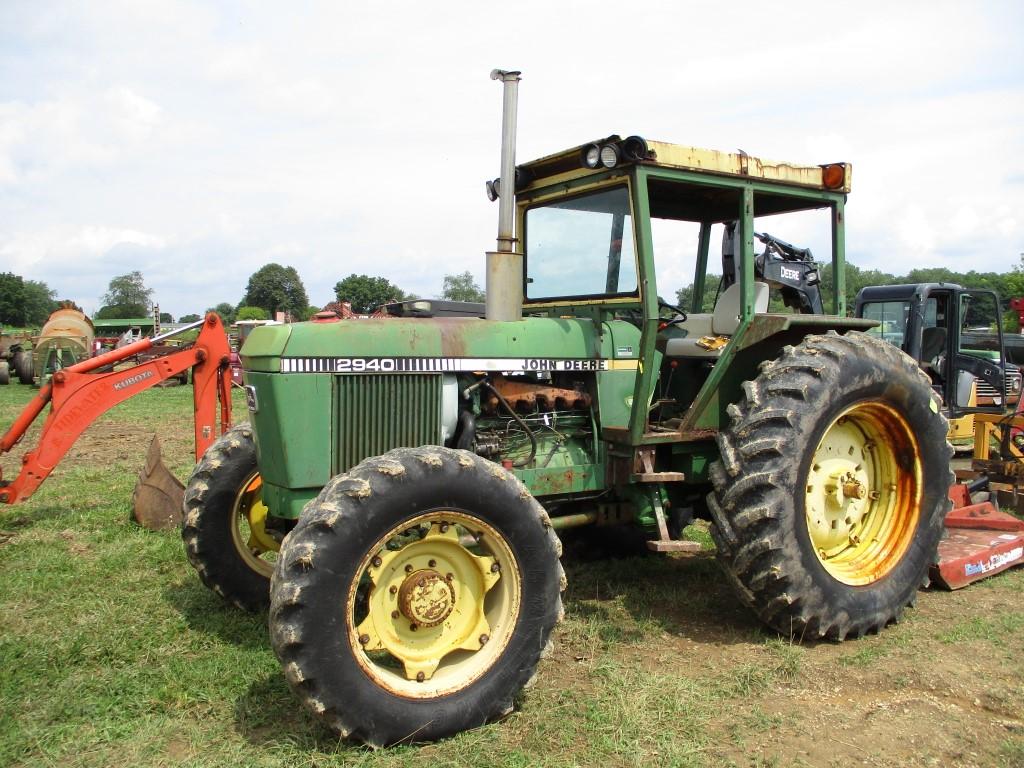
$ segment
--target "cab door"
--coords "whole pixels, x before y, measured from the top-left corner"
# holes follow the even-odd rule
[[[964,290],[953,292],[950,322],[951,333],[950,356],[951,363],[945,383],[946,399],[953,417],[967,413],[1001,413],[1005,411],[1008,391],[1006,385],[1006,360],[1001,327],[1001,310],[996,292],[983,290]],[[971,383],[977,386],[977,406],[970,406]]]

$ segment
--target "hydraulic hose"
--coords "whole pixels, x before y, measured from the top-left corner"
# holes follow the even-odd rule
[[[536,455],[538,446],[536,437],[527,424],[524,422],[498,390],[488,381],[485,379],[480,382],[491,391],[512,417],[523,429],[529,438],[531,443],[531,449],[528,456],[513,462],[513,467],[523,467],[532,463]]]

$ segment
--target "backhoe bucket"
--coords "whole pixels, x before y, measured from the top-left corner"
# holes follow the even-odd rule
[[[141,472],[132,496],[133,516],[140,525],[152,530],[165,530],[177,527],[181,524],[183,513],[184,485],[163,464],[159,440],[155,435],[147,453],[145,465]]]

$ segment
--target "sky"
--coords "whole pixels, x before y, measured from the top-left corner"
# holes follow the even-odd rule
[[[471,271],[482,285],[486,251],[494,248],[498,208],[485,197],[484,180],[499,175],[502,87],[488,78],[491,68],[521,69],[517,158],[519,163],[615,133],[809,164],[843,161],[853,163],[853,189],[847,205],[847,257],[854,265],[900,274],[919,266],[1003,272],[1020,263],[1024,240],[1024,4],[1017,2],[652,2],[636,5],[600,2],[393,2],[197,3],[172,0],[60,2],[5,0],[0,4],[0,270],[39,280],[93,313],[112,277],[139,269],[161,310],[178,316],[242,298],[250,274],[271,261],[296,268],[314,306],[333,300],[335,282],[352,273],[383,276],[409,293],[438,296],[444,275]],[[798,227],[772,234],[827,255],[826,233]],[[669,295],[690,280],[682,270],[659,268],[659,294]]]

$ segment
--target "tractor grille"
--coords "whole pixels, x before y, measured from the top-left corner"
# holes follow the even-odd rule
[[[1009,401],[1015,401],[1020,392],[1021,384],[1021,373],[1019,369],[1011,369],[1006,372],[1005,382],[1009,397]],[[979,378],[976,380],[977,388],[977,396],[980,398],[989,398],[998,404],[1002,404],[1004,396],[987,382]]]
[[[442,376],[438,374],[387,374],[381,375],[336,375],[336,447],[333,463],[333,474],[347,471],[364,459],[398,447],[415,447],[439,442],[441,435]]]

